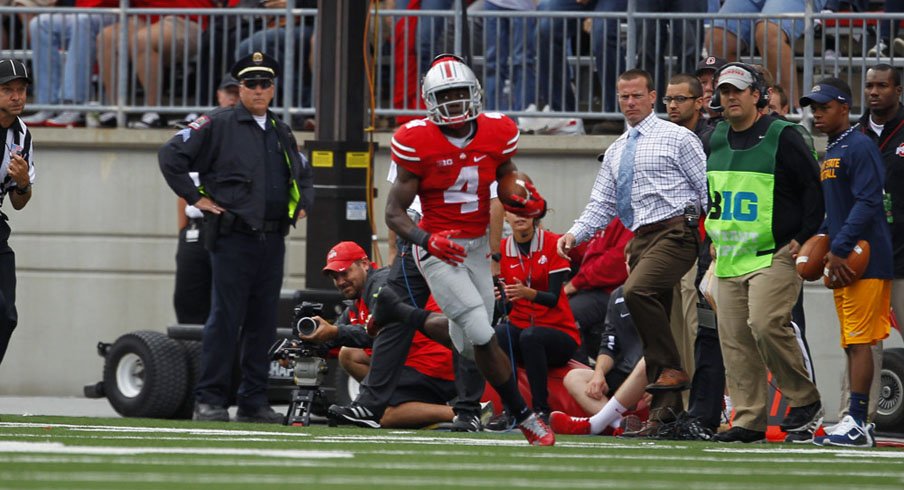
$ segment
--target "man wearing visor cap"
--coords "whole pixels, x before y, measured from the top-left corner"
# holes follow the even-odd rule
[[[761,113],[760,109],[766,106],[766,88],[755,69],[742,63],[729,63],[717,72],[717,86],[712,105],[723,108],[724,121],[717,124],[711,137],[707,169],[711,206],[704,226],[713,240],[719,337],[727,374],[727,382],[736,413],[732,429],[714,436],[714,440],[722,442],[756,442],[764,439],[767,423],[767,369],[772,373],[779,389],[789,400],[791,410],[781,425],[794,442],[809,441],[821,422],[823,413],[818,390],[805,369],[803,354],[790,325],[792,308],[797,299],[802,282],[795,269],[795,258],[801,246],[819,227],[824,214],[817,164],[805,141],[792,123]]]

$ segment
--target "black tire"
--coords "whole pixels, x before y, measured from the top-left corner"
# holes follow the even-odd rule
[[[886,349],[883,354],[880,395],[878,401],[878,407],[875,424],[878,430],[885,432],[904,432],[904,348]]]
[[[104,367],[104,388],[106,396],[115,410],[124,417],[170,418],[182,404],[185,396],[188,373],[185,349],[176,341],[159,332],[149,331],[138,331],[123,335],[109,348]]]
[[[177,340],[192,341],[199,341],[202,339],[203,325],[199,324],[177,324],[167,327],[167,337]]]
[[[177,409],[173,416],[174,419],[191,419],[193,414],[194,402],[194,390],[200,378],[202,342],[198,341],[188,340],[184,340],[179,342],[185,350],[187,370],[187,380],[185,394],[183,402],[179,409]]]

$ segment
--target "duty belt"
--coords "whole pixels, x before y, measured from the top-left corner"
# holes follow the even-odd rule
[[[284,234],[288,231],[286,222],[282,220],[264,220],[261,228],[257,230],[240,217],[236,216],[232,229],[237,232],[247,234],[272,233],[280,233]]]

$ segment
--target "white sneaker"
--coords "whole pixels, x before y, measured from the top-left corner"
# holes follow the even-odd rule
[[[870,49],[867,53],[867,57],[884,57],[888,56],[888,52],[887,45],[883,42],[880,41],[879,43]]]
[[[899,38],[895,38],[892,42],[893,47],[893,51],[896,56],[904,56],[904,39]]]
[[[39,111],[31,115],[21,118],[24,123],[28,126],[36,127],[39,126],[44,126],[47,121],[55,116],[55,113],[48,111]]]
[[[81,127],[85,125],[85,117],[83,113],[74,111],[66,111],[53,118],[49,119],[45,122],[45,126],[52,127],[61,127],[65,128],[76,127]]]
[[[544,119],[532,116],[523,116],[518,118],[518,126],[520,131],[526,133],[536,133],[545,128],[546,124]],[[535,113],[539,112],[535,104],[531,103],[525,110],[525,112],[531,112]]]
[[[582,119],[574,118],[560,118],[555,121],[555,128],[547,130],[547,134],[554,135],[584,135],[585,133],[584,127]]]

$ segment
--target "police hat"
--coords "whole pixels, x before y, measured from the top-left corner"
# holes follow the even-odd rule
[[[239,81],[257,79],[273,79],[278,77],[280,68],[279,63],[277,60],[261,52],[257,51],[249,55],[236,61],[231,70],[231,75]]]
[[[0,59],[0,84],[5,84],[16,79],[24,79],[29,85],[32,81],[29,73],[24,63],[15,59],[10,59]]]

